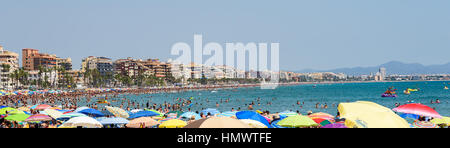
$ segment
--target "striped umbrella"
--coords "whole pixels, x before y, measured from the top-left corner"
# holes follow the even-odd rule
[[[38,105],[35,109],[42,110],[49,108],[51,108],[51,106],[46,104],[40,104],[42,105]]]
[[[332,121],[321,118],[313,118],[311,119],[322,126],[326,126],[325,125],[333,123]]]
[[[35,114],[37,115],[33,115],[29,116],[27,119],[23,120],[27,122],[40,121],[48,121],[52,120],[52,118],[46,115],[42,114]]]
[[[334,121],[334,116],[327,113],[319,112],[318,113],[314,113],[310,115],[307,116],[311,118],[313,119],[314,118],[320,118],[332,121]]]
[[[411,125],[415,128],[438,128],[440,127],[435,124],[430,122],[424,121],[420,121],[418,122],[411,123],[413,124]]]

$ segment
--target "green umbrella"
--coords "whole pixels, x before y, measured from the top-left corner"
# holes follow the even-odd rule
[[[151,109],[152,110],[148,109],[144,109],[147,111],[152,111],[161,115],[155,117],[163,117],[165,115],[155,110]]]
[[[318,126],[318,125],[315,121],[310,118],[306,116],[298,115],[294,116],[290,116],[278,122],[278,125],[285,127],[303,127],[314,126]]]
[[[16,114],[12,115],[8,115],[7,117],[5,117],[6,120],[13,121],[22,122],[30,116],[31,115],[23,114]]]
[[[0,114],[6,114],[6,112],[11,112],[9,111],[17,110],[15,108],[7,107],[0,109]]]

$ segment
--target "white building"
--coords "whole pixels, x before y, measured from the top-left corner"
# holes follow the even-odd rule
[[[9,78],[9,76],[11,73],[19,68],[18,57],[19,55],[16,53],[9,51],[4,50],[2,46],[0,46],[0,88],[3,89],[12,89],[14,85],[15,85],[13,80]]]

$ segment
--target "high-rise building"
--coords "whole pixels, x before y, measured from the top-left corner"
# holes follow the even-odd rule
[[[30,71],[35,70],[39,70],[40,65],[43,68],[52,68],[56,66],[57,64],[57,59],[56,55],[45,54],[43,53],[38,53],[38,50],[36,49],[31,49],[25,48],[27,49],[22,49],[22,66],[25,70]]]
[[[386,68],[382,67],[379,69],[380,76],[381,78],[380,79],[381,81],[385,80],[386,76]]]
[[[104,57],[98,57],[90,56],[82,60],[82,70],[80,71],[84,72],[88,69],[90,70],[97,69],[102,76],[109,74],[111,74],[112,75],[114,71],[112,59]]]
[[[18,54],[10,51],[4,50],[2,46],[0,44],[0,88],[5,89],[10,89],[13,87],[14,83],[10,78],[9,80],[9,75],[15,70],[19,68],[18,58],[19,56]]]

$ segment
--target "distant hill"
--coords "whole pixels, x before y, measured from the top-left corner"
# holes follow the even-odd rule
[[[298,71],[294,71],[297,72],[302,73],[321,72],[325,72],[344,73],[348,75],[367,75],[372,73],[374,74],[378,71],[380,67],[385,67],[387,70],[387,74],[450,74],[450,62],[446,64],[440,65],[433,65],[425,66],[421,64],[417,63],[404,63],[397,61],[392,61],[378,66],[370,67],[361,67],[347,68],[343,68],[328,70],[320,70],[306,69]]]

